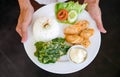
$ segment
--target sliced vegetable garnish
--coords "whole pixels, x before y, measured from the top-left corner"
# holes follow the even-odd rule
[[[68,15],[68,21],[71,23],[75,22],[78,16],[77,12],[75,10],[71,10]]]
[[[55,5],[55,14],[56,14],[56,17],[58,20],[59,21],[63,23],[66,23],[67,24],[68,23],[68,24],[71,24],[76,21],[75,21],[77,17],[76,16],[77,16],[77,14],[80,14],[85,8],[88,5],[86,3],[81,5],[81,4],[79,4],[78,2],[73,2],[73,1],[70,1],[65,3],[65,2],[60,2]],[[72,14],[71,13],[69,14],[69,12],[71,12],[72,11]],[[68,12],[69,16],[67,15]],[[74,12],[72,10],[74,10]],[[73,16],[72,14],[74,14]],[[63,10],[63,9],[65,9]],[[61,9],[62,9],[62,10]],[[75,11],[76,11],[76,12]],[[71,17],[72,16],[72,17]]]
[[[57,18],[62,21],[67,19],[68,17],[68,11],[64,9],[60,9],[62,10],[59,10],[57,14]]]

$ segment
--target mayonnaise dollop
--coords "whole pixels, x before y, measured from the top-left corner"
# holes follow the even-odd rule
[[[72,62],[73,60],[73,62],[78,64],[79,63],[83,63],[81,62],[85,61],[86,57],[87,57],[87,53],[85,49],[78,47],[75,47],[71,48],[69,52],[69,56],[71,60]]]

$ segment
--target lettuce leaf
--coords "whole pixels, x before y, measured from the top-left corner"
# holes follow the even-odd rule
[[[74,10],[79,14],[80,13],[86,8],[87,4],[88,3],[80,4],[77,2],[69,1],[71,2],[63,3],[65,2],[60,2],[55,5],[55,13],[57,14],[58,11],[62,9],[66,9],[68,12],[72,10]]]

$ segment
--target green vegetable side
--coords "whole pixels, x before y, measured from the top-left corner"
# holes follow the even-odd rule
[[[71,47],[65,43],[65,39],[63,38],[57,38],[55,39],[51,40],[53,41],[45,42],[37,42],[35,43],[36,51],[34,54],[38,59],[39,61],[40,62],[44,64],[55,63],[59,58],[67,53],[67,50]]]
[[[69,16],[71,16],[71,15],[68,15],[69,20],[67,19],[67,20],[61,21],[59,19],[57,19],[58,21],[66,24],[72,24],[76,22],[76,16],[78,16],[78,14],[80,14],[86,7],[87,6],[87,3],[84,4],[80,4],[77,2],[70,1],[65,3],[65,2],[60,2],[55,5],[55,14],[56,14],[56,18],[57,18],[57,15],[58,13],[61,9],[64,9],[68,11],[68,14],[69,14],[70,11],[74,11],[75,14],[74,14],[75,16],[73,17],[72,18],[70,17]],[[73,20],[74,19],[74,21]],[[71,13],[72,14],[72,13]],[[77,13],[77,14],[76,13]],[[75,17],[75,18],[74,17]],[[70,19],[71,18],[71,19]],[[70,21],[69,21],[70,20]],[[72,21],[71,20],[72,20]]]

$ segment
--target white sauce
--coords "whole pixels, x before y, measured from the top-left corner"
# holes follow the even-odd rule
[[[78,47],[74,48],[71,48],[69,54],[70,59],[75,63],[79,63],[83,62],[86,58],[87,57],[87,53],[85,49],[81,48],[76,48]]]

